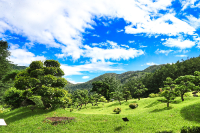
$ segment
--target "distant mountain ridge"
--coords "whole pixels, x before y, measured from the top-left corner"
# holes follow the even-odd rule
[[[106,73],[88,81],[84,83],[75,84],[71,83],[68,81],[67,81],[68,83],[64,89],[72,90],[73,91],[79,89],[85,89],[89,90],[92,89],[92,83],[95,81],[101,80],[105,77],[103,76],[116,76],[117,79],[120,80],[121,83],[124,84],[130,80],[133,79],[135,79],[143,77],[147,74],[152,73],[159,69],[164,65],[165,65],[167,64],[162,64],[160,65],[154,65],[150,66],[147,68],[141,71],[137,70],[139,71],[128,71],[121,74],[111,73]],[[26,66],[18,66],[14,64],[12,64],[11,67],[14,70],[23,70],[27,68]]]

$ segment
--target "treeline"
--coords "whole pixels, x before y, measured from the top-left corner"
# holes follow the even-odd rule
[[[154,72],[155,73],[149,74],[140,79],[140,81],[144,84],[147,89],[149,90],[144,93],[144,97],[149,97],[147,96],[151,93],[157,93],[159,92],[159,88],[163,88],[164,86],[163,80],[164,82],[168,76],[169,77],[173,79],[171,80],[174,80],[179,77],[181,76],[188,75],[193,75],[195,71],[200,71],[200,56],[195,58],[195,57],[185,60],[185,62],[182,58],[182,62],[177,61],[176,63],[171,65],[169,64],[163,66],[159,69]]]

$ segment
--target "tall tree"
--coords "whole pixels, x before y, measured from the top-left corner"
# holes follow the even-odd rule
[[[112,98],[113,98],[119,101],[119,102],[121,106],[121,100],[123,100],[123,96],[122,87],[118,87],[117,90],[116,88],[114,92],[111,92]]]
[[[173,100],[175,96],[175,92],[174,89],[176,85],[175,86],[175,81],[173,81],[169,76],[168,78],[167,76],[166,81],[163,81],[165,85],[165,87],[164,87],[162,92],[161,95],[165,97],[167,101],[167,107],[169,107],[170,100]]]
[[[9,45],[8,44],[6,41],[1,40],[0,43],[0,80],[2,80],[2,79],[8,72],[12,70],[11,65],[12,63],[6,59],[9,55],[10,57],[10,51],[9,53],[8,48],[11,48],[7,46]]]
[[[138,96],[138,100],[140,100],[141,95],[146,91],[149,89],[145,88],[145,84],[144,86],[143,83],[140,81],[139,81],[135,83],[134,86],[135,92],[134,93]]]
[[[5,41],[1,40],[0,43],[0,102],[2,102],[2,98],[6,90],[10,87],[11,87],[11,84],[7,83],[2,83],[2,79],[12,70],[11,64],[12,64],[11,62],[7,60],[7,56],[8,57],[10,56],[10,52],[8,51],[9,50],[7,49],[11,47],[8,47],[8,43]]]
[[[175,82],[179,85],[175,88],[175,90],[180,92],[182,101],[184,101],[183,95],[187,92],[188,92],[195,88],[195,84],[192,82],[195,82],[195,76],[191,75],[184,75],[186,76],[181,76],[176,79],[175,78]]]

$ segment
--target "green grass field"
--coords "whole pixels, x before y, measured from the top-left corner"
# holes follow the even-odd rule
[[[74,132],[87,133],[110,133],[114,132],[129,133],[152,133],[162,131],[172,131],[175,133],[179,133],[182,126],[200,126],[200,97],[184,97],[185,101],[182,103],[180,96],[175,99],[176,102],[171,103],[169,108],[166,107],[166,103],[159,101],[159,99],[164,99],[161,97],[157,97],[155,98],[144,98],[139,101],[135,98],[127,101],[128,102],[122,101],[122,106],[116,101],[108,103],[100,103],[99,106],[92,106],[91,104],[87,104],[87,110],[84,105],[83,107],[79,112],[75,108],[73,112],[70,112],[70,108],[53,110],[34,110],[33,112],[27,108],[21,108],[6,112],[0,114],[0,119],[4,119],[8,126],[0,126],[0,132],[3,133],[39,133],[37,132],[44,133],[70,133]],[[47,117],[75,117],[75,121],[65,124],[52,125],[48,123],[44,123],[43,120]],[[128,105],[134,102],[139,104],[138,108],[134,109],[130,109]],[[120,107],[122,110],[120,114],[115,114],[113,111],[115,107]],[[126,116],[130,121],[126,123],[121,119]]]

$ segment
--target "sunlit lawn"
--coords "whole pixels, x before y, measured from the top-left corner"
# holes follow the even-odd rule
[[[109,133],[115,132],[138,133],[152,133],[160,131],[167,131],[180,132],[181,126],[200,126],[200,112],[199,114],[200,106],[200,97],[184,97],[185,101],[183,103],[180,97],[175,99],[176,103],[170,103],[170,108],[166,108],[167,104],[157,100],[164,98],[158,97],[156,98],[144,98],[139,101],[136,99],[128,100],[127,102],[123,101],[121,106],[117,101],[106,103],[100,103],[99,106],[92,106],[91,104],[87,104],[87,110],[84,104],[82,109],[79,111],[75,108],[73,112],[69,112],[70,108],[53,110],[34,110],[33,112],[29,109],[25,108],[21,108],[0,114],[0,118],[2,118],[7,122],[7,126],[0,126],[0,132],[4,133],[9,132],[9,133],[28,132],[36,133],[41,132],[66,132],[79,132],[84,133],[88,132]],[[67,124],[53,125],[47,123],[43,123],[43,120],[47,117],[75,117],[75,121]],[[128,105],[133,102],[137,102],[139,105],[139,107],[135,109],[130,109]],[[113,109],[119,106],[123,111],[119,114],[114,114]],[[126,123],[121,119],[126,116],[130,121]]]

